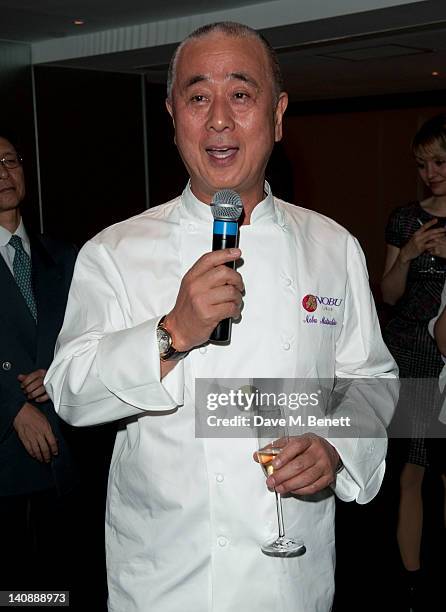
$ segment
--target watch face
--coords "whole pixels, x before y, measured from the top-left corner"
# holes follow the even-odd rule
[[[167,331],[162,328],[158,327],[157,330],[157,338],[159,350],[160,355],[164,355],[169,349],[171,345],[171,339],[170,335]]]

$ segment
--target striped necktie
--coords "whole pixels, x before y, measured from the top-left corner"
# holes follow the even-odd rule
[[[9,244],[15,249],[15,253],[13,263],[13,272],[16,282],[35,321],[37,321],[37,310],[32,285],[32,273],[31,260],[30,258],[24,249],[22,239],[16,235],[12,235]]]

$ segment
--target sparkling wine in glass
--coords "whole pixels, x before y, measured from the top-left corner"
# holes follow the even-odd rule
[[[257,428],[259,449],[257,453],[258,460],[266,476],[273,474],[274,470],[272,463],[274,459],[282,450],[289,440],[288,431],[286,426],[281,425],[267,426],[260,426]],[[262,552],[268,556],[279,557],[294,557],[302,555],[307,551],[303,541],[287,537],[285,533],[281,496],[274,490],[275,495],[279,534],[277,538],[272,541],[265,542],[261,547]],[[265,419],[270,419],[269,423],[276,421],[280,417],[281,411],[277,410],[258,413]]]

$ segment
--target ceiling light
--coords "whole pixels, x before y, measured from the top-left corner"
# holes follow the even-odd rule
[[[79,26],[86,24],[84,23],[86,22],[82,19],[74,19],[73,22],[74,25]]]
[[[439,72],[437,71],[432,71],[431,75],[435,77],[438,76],[439,76]]]

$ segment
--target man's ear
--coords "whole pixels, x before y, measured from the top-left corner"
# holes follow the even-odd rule
[[[174,142],[176,145],[175,128],[175,122],[173,112],[172,102],[171,99],[167,98],[166,97],[165,103],[167,110],[170,115],[172,119],[174,130]]]
[[[274,114],[275,132],[275,142],[279,142],[282,137],[282,119],[288,104],[288,94],[285,92],[281,92],[278,100]]]
[[[173,115],[172,102],[170,98],[166,98],[165,103],[166,108],[168,112],[172,118],[173,120]]]

